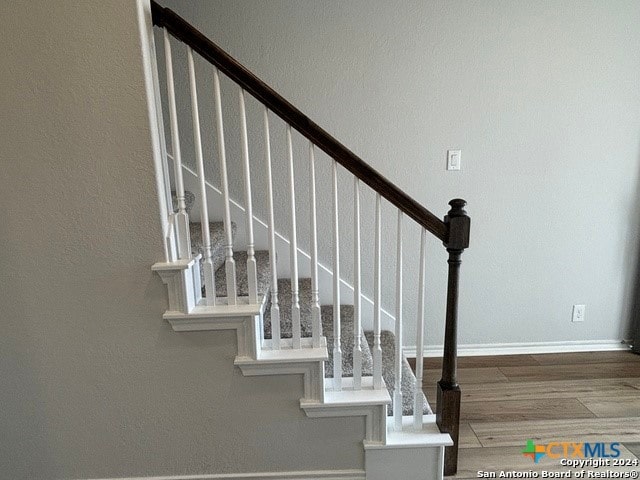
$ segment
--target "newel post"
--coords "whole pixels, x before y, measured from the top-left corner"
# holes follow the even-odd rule
[[[448,265],[448,279],[446,313],[446,321],[442,370],[442,377],[437,386],[437,404],[436,421],[441,432],[449,433],[455,445],[445,448],[444,469],[444,476],[454,475],[457,470],[458,446],[461,391],[457,381],[457,327],[458,313],[459,279],[462,253],[469,245],[470,218],[465,210],[466,201],[461,199],[454,199],[449,202],[451,209],[445,217],[444,221],[448,229],[448,236],[444,244],[449,254]]]

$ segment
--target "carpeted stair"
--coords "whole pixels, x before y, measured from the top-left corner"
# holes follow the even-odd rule
[[[225,271],[223,267],[225,262],[225,235],[223,222],[210,222],[209,226],[212,254],[212,260],[215,273],[215,279],[216,295],[223,297],[227,295]],[[268,251],[255,251],[258,279],[257,285],[258,294],[268,294],[270,286]],[[246,267],[247,252],[234,252],[234,259],[236,263],[236,283],[238,296],[248,296],[247,265]],[[191,243],[191,251],[193,255],[204,254],[202,235],[202,223],[195,221],[191,221],[189,226]],[[195,201],[195,195],[189,191],[185,191],[186,212],[190,215]],[[200,268],[203,297],[207,295],[204,285],[204,272],[202,266],[204,260],[200,259]],[[174,211],[177,211],[177,200],[175,192],[172,192],[172,200]],[[235,223],[231,221],[232,237],[236,234],[237,227]]]
[[[224,237],[224,228],[222,222],[211,222],[209,226],[211,238],[217,296],[226,296]],[[258,294],[267,296],[263,321],[265,339],[271,339],[271,278],[268,251],[256,251],[255,256],[257,264],[258,286]],[[352,377],[354,325],[353,305],[341,305],[340,310],[341,321],[342,367],[344,377]],[[291,304],[291,279],[278,279],[278,297],[280,309],[281,338],[292,338]],[[383,331],[381,337],[383,378],[392,396],[395,383],[394,367],[395,349],[395,338],[393,332]],[[311,280],[306,278],[299,280],[299,301],[301,312],[301,337],[311,337]],[[325,378],[333,378],[333,306],[321,306],[322,334],[326,337],[329,358],[325,363]],[[401,387],[403,395],[403,415],[412,415],[413,411],[415,386],[415,377],[406,359],[403,359]],[[236,265],[237,293],[240,297],[248,295],[247,269],[246,264],[247,255],[245,251],[233,252]],[[362,331],[362,364],[363,376],[372,376],[373,364],[371,351],[373,346],[373,331]],[[196,254],[203,253],[201,224],[193,221],[190,225],[192,252]],[[190,192],[184,192],[188,214],[194,204],[194,195]],[[432,412],[423,394],[423,413],[428,414]],[[387,409],[388,415],[393,415],[393,405],[389,404]],[[232,233],[236,233],[236,225],[232,222]],[[173,195],[174,211],[177,206]],[[207,294],[203,285],[203,296]]]
[[[354,328],[353,307],[348,305],[341,305],[342,368],[344,377],[352,377],[354,372],[352,368]],[[278,279],[278,295],[280,311],[281,338],[291,338],[292,334],[291,305],[291,281],[287,279]],[[299,303],[301,311],[301,337],[311,337],[312,333],[311,318],[311,279],[299,279]],[[333,378],[333,306],[321,306],[321,314],[322,334],[327,338],[327,347],[329,351],[329,359],[325,363],[325,378]],[[372,376],[372,356],[362,331],[362,360],[363,376]],[[264,317],[265,338],[271,338],[271,314],[269,301]]]
[[[257,267],[257,287],[258,295],[264,295],[268,293],[271,284],[268,251],[256,251],[255,256]],[[238,296],[248,296],[247,257],[246,251],[234,252],[234,257],[236,269],[236,290]],[[216,296],[223,297],[227,295],[226,278],[226,273],[223,262],[222,266],[216,270],[215,277]]]
[[[290,279],[278,279],[278,296],[281,319],[280,323],[281,327],[281,338],[292,338],[291,308],[292,303],[291,292],[291,283]],[[301,337],[312,337],[311,312],[311,279],[299,279],[299,302],[301,313]],[[272,339],[271,318],[271,297],[274,292],[270,292],[269,300],[266,306],[263,320],[264,326],[264,333],[265,339]]]
[[[344,377],[352,377],[354,325],[353,306],[347,305],[341,305],[340,313],[341,323],[342,365]],[[381,331],[381,337],[383,377],[391,396],[395,385],[394,365],[395,353],[395,337],[393,333],[388,331]],[[291,281],[287,279],[278,279],[278,297],[279,301],[282,338],[291,338]],[[299,284],[299,294],[301,313],[301,331],[303,337],[311,337],[311,279],[300,279]],[[322,334],[326,337],[329,358],[325,363],[325,378],[333,378],[333,306],[321,306]],[[406,359],[403,359],[401,388],[403,395],[403,415],[412,415],[414,406],[415,382],[415,377]],[[364,331],[362,339],[362,362],[363,376],[371,376],[373,371],[372,363],[373,331]],[[271,338],[271,316],[269,303],[264,315],[265,338]],[[423,413],[428,414],[432,413],[423,394]],[[393,415],[393,406],[391,403],[388,407],[388,415]]]
[[[225,241],[224,226],[222,222],[210,222],[209,227],[212,249],[212,257],[213,265],[215,270],[219,269],[224,264],[225,256],[224,245]],[[202,228],[201,223],[190,222],[190,235],[193,255],[204,254],[202,238]],[[232,229],[233,235],[235,235],[236,227],[235,223],[232,223]]]
[[[394,366],[395,358],[395,334],[389,331],[383,330],[381,334],[382,362],[382,372],[383,378],[391,395],[395,387],[395,370]],[[403,399],[402,403],[403,409],[403,415],[412,415],[414,408],[415,382],[416,378],[407,360],[403,356],[401,388]],[[373,350],[374,335],[372,330],[365,333],[369,347]],[[432,413],[425,396],[422,393],[423,403],[423,413],[428,415]],[[388,405],[388,415],[393,415],[393,404]]]

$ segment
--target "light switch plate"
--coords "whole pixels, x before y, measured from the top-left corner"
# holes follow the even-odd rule
[[[573,305],[572,314],[572,322],[582,322],[584,321],[585,313],[585,305]]]
[[[447,150],[447,170],[452,171],[457,171],[461,170],[461,150]]]

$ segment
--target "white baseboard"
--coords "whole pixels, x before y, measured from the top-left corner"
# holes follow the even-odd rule
[[[365,480],[365,474],[364,470],[317,470],[319,471],[275,472],[249,473],[225,474],[182,475],[176,476],[159,476],[137,477],[125,477],[98,479],[94,480],[282,480]]]
[[[630,350],[629,342],[624,340],[596,340],[594,341],[575,341],[541,342],[505,343],[485,344],[467,344],[458,346],[458,356],[471,356],[529,354],[563,353],[601,351]],[[424,357],[441,357],[443,352],[443,345],[437,346],[427,346],[424,351]],[[404,346],[403,351],[406,357],[416,358],[416,346]]]

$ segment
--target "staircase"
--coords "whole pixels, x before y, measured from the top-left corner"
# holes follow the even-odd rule
[[[461,253],[468,247],[469,223],[464,200],[452,200],[444,222],[402,192],[175,13],[151,2],[153,24],[161,29],[164,59],[155,55],[156,44],[150,39],[152,71],[159,145],[156,166],[160,217],[164,233],[165,260],[152,266],[168,287],[169,308],[162,317],[177,331],[236,330],[238,353],[233,363],[247,376],[296,374],[304,376],[304,393],[299,406],[310,417],[363,417],[366,425],[364,443],[366,479],[438,479],[456,472],[460,393],[456,378],[457,300]],[[422,392],[425,294],[426,235],[433,235],[442,241],[449,255],[449,277],[446,304],[443,375],[438,385],[437,411],[435,415]],[[420,225],[420,250],[418,291],[415,376],[403,354],[403,249],[405,216]],[[215,130],[206,134],[215,137],[220,180],[215,186],[205,168],[194,53],[212,64]],[[386,201],[396,208],[395,303],[390,330],[383,329],[382,282],[382,203]],[[238,92],[240,146],[229,158],[241,158],[244,199],[232,199],[222,103],[235,101],[222,96],[221,73],[233,82]],[[318,191],[316,150],[328,154],[331,164],[332,267],[324,266],[318,256],[317,206],[321,197]],[[361,208],[364,187],[375,192],[374,298],[370,300],[362,293]],[[286,126],[286,155],[288,163],[288,212],[275,208],[270,122],[274,116]],[[172,48],[178,39],[186,52],[191,118],[184,119],[177,107]],[[353,179],[353,226],[339,225],[338,166],[345,167]],[[263,154],[257,160],[246,107],[249,94],[262,105]],[[347,285],[341,275],[340,240],[345,227],[353,233],[354,286]],[[193,133],[195,170],[182,163],[179,126],[189,119]],[[294,160],[294,134],[308,140],[308,170],[297,169]],[[299,220],[295,192],[308,187],[310,208],[308,218]],[[266,191],[253,190],[251,172],[258,164],[265,170]],[[297,244],[302,220],[310,227],[308,253]],[[253,214],[253,203],[266,200],[267,221]],[[276,231],[276,217],[286,215],[290,228],[287,233]],[[172,153],[166,145],[164,116],[168,112]],[[163,61],[166,78],[161,81],[157,65]],[[161,83],[166,90],[166,105],[162,104]]]

